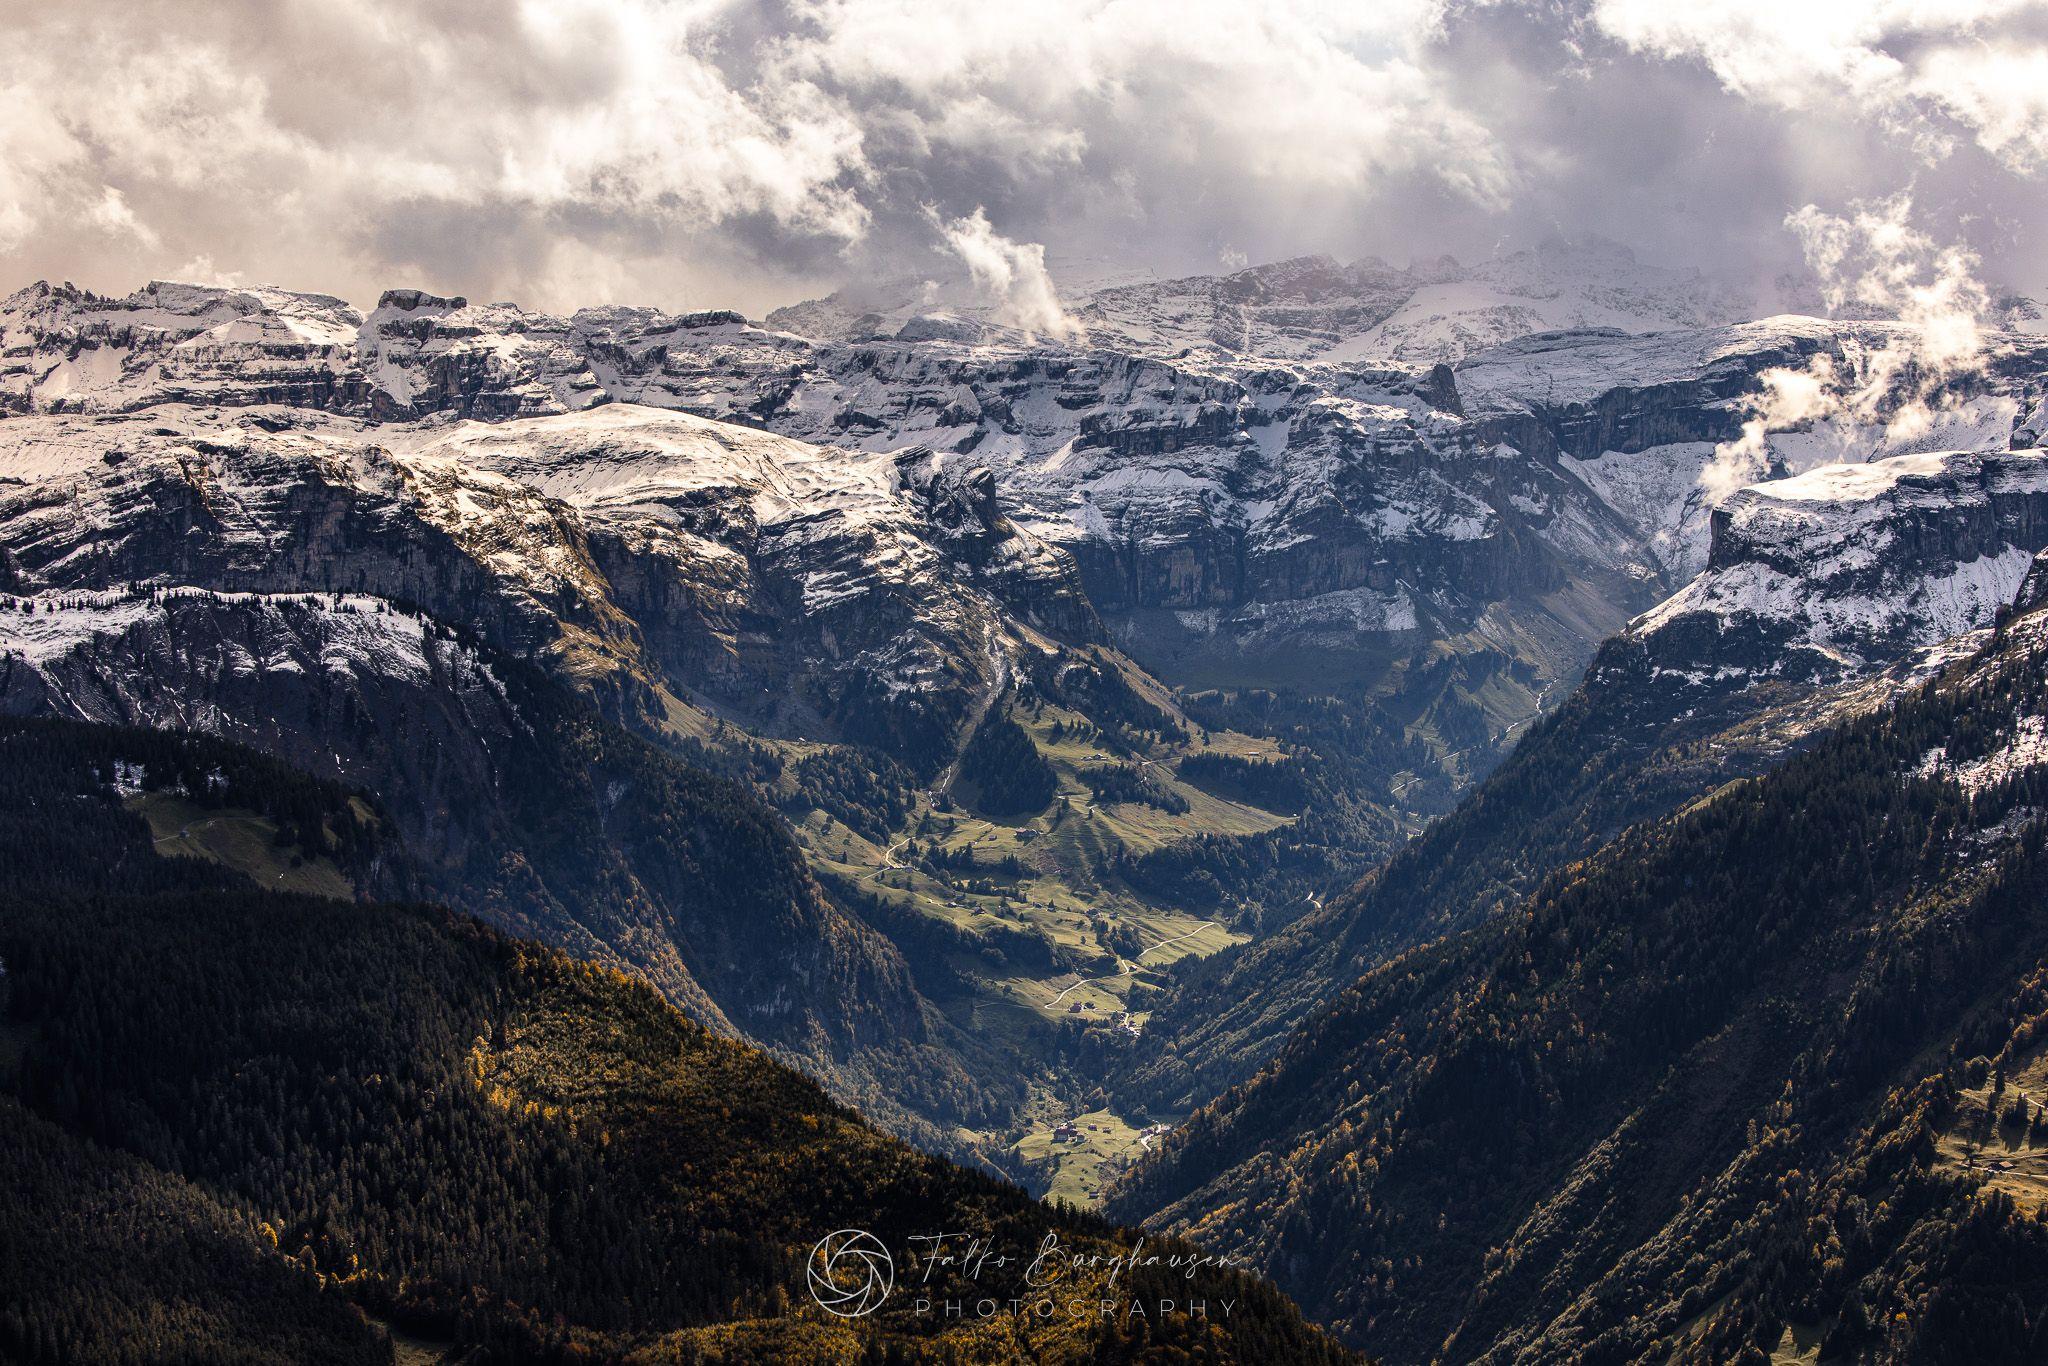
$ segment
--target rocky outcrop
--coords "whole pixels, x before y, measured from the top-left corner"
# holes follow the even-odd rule
[[[1865,465],[1831,466],[1745,488],[1714,512],[1708,568],[1692,583],[1631,626],[1629,635],[1642,646],[1653,687],[1672,695],[1674,708],[1744,691],[1763,681],[1819,687],[1886,667],[1961,634],[1991,625],[1999,610],[2014,602],[2038,552],[2048,545],[2048,458],[2030,451],[1899,456]]]
[[[586,529],[572,512],[530,489],[395,455],[350,423],[250,410],[227,418],[159,411],[146,419],[21,418],[0,427],[0,464],[17,482],[0,488],[0,547],[15,591],[103,589],[132,584],[179,585],[240,592],[355,592],[419,604],[446,621],[466,623],[498,649],[527,658],[555,655],[573,640],[593,662],[584,675],[616,709],[630,696],[639,644],[636,628],[609,602],[591,564]]]
[[[350,409],[368,402],[370,385],[353,359],[361,315],[338,298],[263,288],[217,288],[156,282],[123,299],[98,296],[69,285],[36,284],[0,301],[0,412],[131,411],[166,403],[249,405],[271,403],[329,409]]]
[[[371,382],[369,415],[383,421],[400,421],[438,414],[494,421],[572,411],[606,400],[575,331],[558,320],[505,305],[473,306],[463,297],[444,298],[406,289],[386,291],[361,328],[356,357]]]
[[[1592,460],[1614,453],[1630,454],[1677,443],[1725,441],[1738,436],[1745,413],[1736,401],[1755,392],[1758,375],[1767,368],[1803,365],[1809,356],[1840,342],[1841,328],[1817,319],[1780,320],[1642,340],[1614,330],[1547,333],[1517,339],[1469,359],[1457,372],[1460,390],[1487,440],[1504,442],[1529,454]]]

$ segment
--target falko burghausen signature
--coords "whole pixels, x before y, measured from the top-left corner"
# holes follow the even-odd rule
[[[1232,1269],[1242,1264],[1237,1258],[1192,1250],[1153,1251],[1140,1239],[1128,1249],[1093,1251],[1073,1248],[1061,1242],[1057,1232],[1048,1232],[1034,1249],[1020,1250],[1002,1245],[985,1236],[957,1231],[907,1236],[905,1252],[917,1268],[909,1312],[951,1318],[991,1318],[1003,1313],[1039,1316],[1148,1317],[1167,1314],[1230,1316],[1235,1298],[1139,1299],[1117,1295],[1120,1280],[1136,1269],[1165,1269],[1191,1281],[1204,1269]],[[828,1313],[847,1318],[864,1317],[881,1309],[894,1289],[896,1259],[881,1239],[862,1229],[841,1229],[814,1244],[807,1266],[807,1281],[814,1302]],[[938,1297],[938,1288],[954,1278],[964,1278],[991,1293]],[[1075,1284],[1077,1273],[1099,1273],[1103,1277],[1083,1295],[1061,1291]],[[1006,1294],[992,1293],[997,1282],[1013,1280]]]

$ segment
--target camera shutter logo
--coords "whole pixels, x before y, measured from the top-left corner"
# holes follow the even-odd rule
[[[842,1229],[829,1234],[812,1248],[807,1267],[808,1289],[817,1305],[833,1315],[850,1318],[864,1317],[879,1308],[893,1288],[893,1258],[880,1240],[862,1229]]]

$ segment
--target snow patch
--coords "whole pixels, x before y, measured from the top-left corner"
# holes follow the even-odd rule
[[[1946,778],[1973,795],[2048,764],[2048,718],[2032,714],[2019,716],[1997,747],[1981,757],[1957,763],[1948,761],[1945,747],[1930,748],[1915,767],[1915,775],[1925,779]]]

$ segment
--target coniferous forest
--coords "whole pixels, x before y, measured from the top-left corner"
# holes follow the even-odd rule
[[[1820,1361],[2028,1362],[2048,1348],[2048,1218],[2034,1156],[2048,1141],[2048,851],[2028,815],[2045,797],[2037,770],[1966,788],[1942,777],[1927,756],[1968,767],[2023,735],[2048,684],[2048,647],[2035,614],[1897,706],[1852,723],[1761,778],[1740,779],[1548,872],[1520,906],[1392,957],[1310,1015],[1266,1068],[1196,1116],[1110,1200],[1111,1213],[1202,1208],[1228,1212],[1201,1222],[1207,1235],[1249,1249],[1316,1314],[1401,1359],[1506,1352],[1527,1360],[1760,1362],[1815,1351]],[[1500,799],[1512,801],[1529,776],[1504,773]]]

